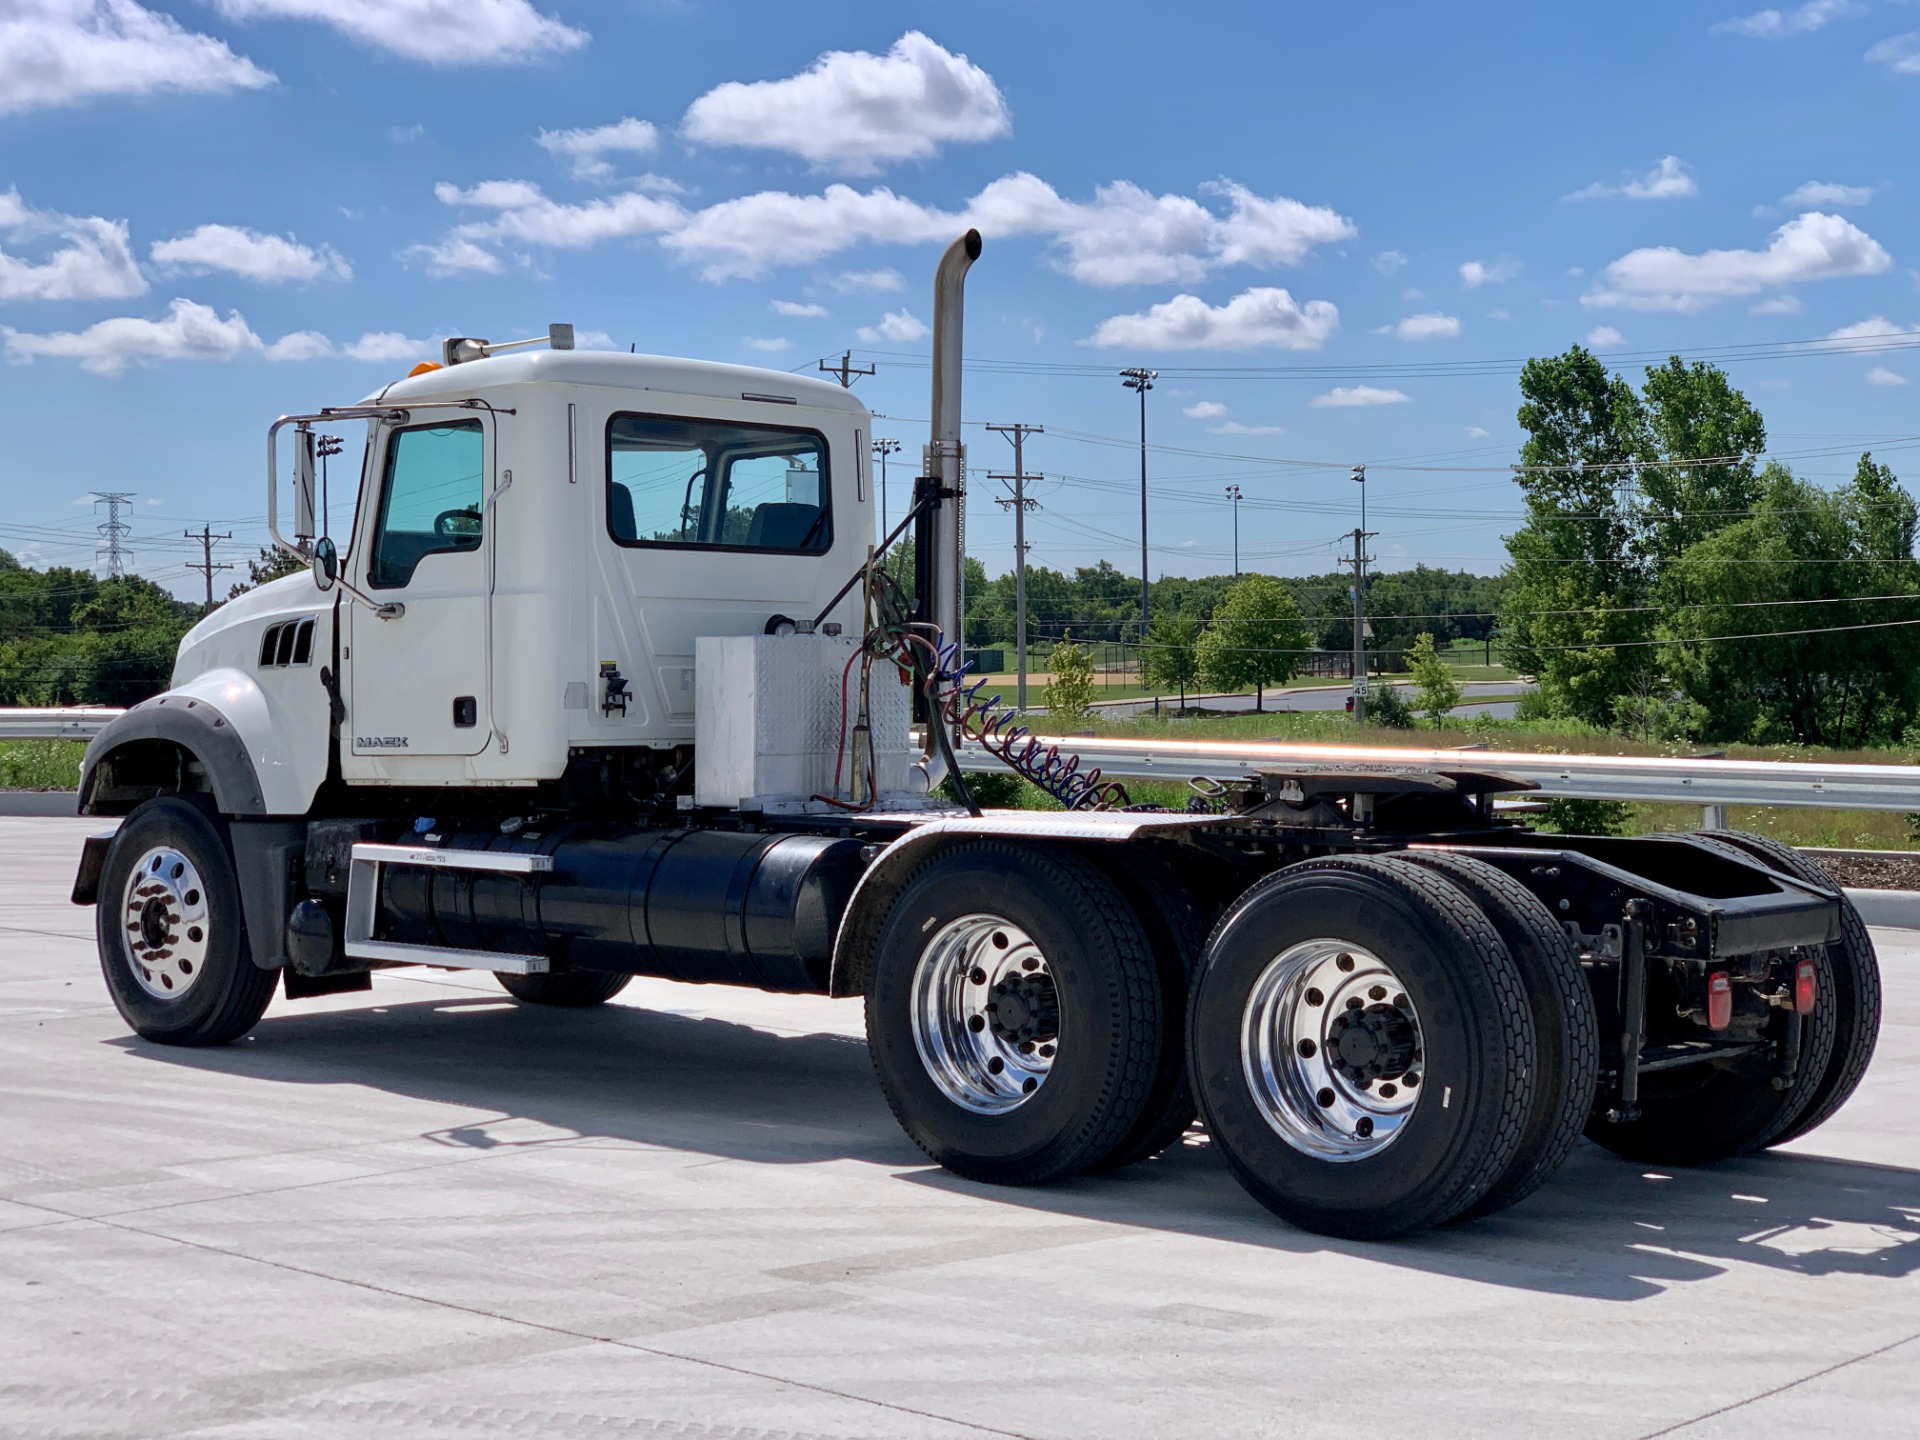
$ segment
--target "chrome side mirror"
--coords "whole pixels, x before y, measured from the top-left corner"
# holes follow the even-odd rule
[[[321,593],[329,592],[339,580],[339,565],[336,545],[330,537],[322,536],[314,542],[311,560],[312,573],[316,586]]]

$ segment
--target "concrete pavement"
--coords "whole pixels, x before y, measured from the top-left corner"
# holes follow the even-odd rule
[[[1878,931],[1890,996],[1880,1052],[1860,1094],[1838,1118],[1785,1152],[1696,1172],[1644,1172],[1584,1145],[1547,1190],[1496,1219],[1388,1245],[1334,1242],[1288,1229],[1247,1200],[1198,1136],[1156,1163],[1040,1191],[992,1190],[933,1170],[895,1128],[867,1069],[857,1004],[639,982],[603,1011],[519,1009],[482,976],[386,972],[369,995],[275,1005],[249,1038],[219,1051],[171,1051],[133,1040],[106,1000],[92,954],[91,914],[65,902],[85,820],[3,819],[0,830],[0,1436],[411,1437],[1130,1436],[1910,1436],[1920,1396],[1920,933]]]

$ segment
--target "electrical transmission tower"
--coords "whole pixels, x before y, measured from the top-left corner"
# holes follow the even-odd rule
[[[230,532],[218,535],[212,533],[209,525],[204,525],[201,532],[184,531],[185,538],[201,541],[203,548],[203,562],[187,562],[186,568],[204,573],[206,588],[205,612],[210,612],[213,605],[213,573],[235,568],[231,563],[216,563],[211,560],[212,545],[216,542],[233,538]]]
[[[109,578],[122,578],[132,554],[125,543],[131,532],[131,526],[122,519],[122,509],[130,504],[135,492],[93,492],[96,514],[102,504],[107,507],[107,521],[96,528],[103,541],[96,551],[96,566],[104,566]]]
[[[1039,503],[1026,497],[1025,484],[1028,479],[1044,478],[1024,472],[1023,441],[1026,436],[1044,433],[1044,428],[1017,423],[1009,425],[988,424],[986,429],[1007,435],[1014,447],[1015,467],[1012,475],[990,474],[988,478],[1012,484],[1012,497],[998,499],[995,503],[1013,510],[1015,523],[1016,631],[1016,708],[1023,713],[1027,707],[1027,636],[1026,561],[1028,546],[1024,539],[1024,519],[1026,510]]]

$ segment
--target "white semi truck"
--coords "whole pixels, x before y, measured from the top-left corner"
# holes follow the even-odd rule
[[[1619,1154],[1664,1164],[1702,1162],[1772,1146],[1826,1120],[1858,1084],[1879,1026],[1877,962],[1857,915],[1824,874],[1783,846],[1740,835],[1614,839],[1539,835],[1496,814],[1492,796],[1526,786],[1464,757],[1458,769],[1300,766],[1206,791],[1186,812],[1127,807],[1125,793],[1016,729],[957,663],[964,461],[960,437],[961,295],[981,239],[972,231],[947,249],[935,281],[933,432],[908,519],[916,554],[913,596],[875,563],[870,414],[842,388],[719,363],[575,352],[565,326],[543,348],[466,339],[359,404],[279,419],[268,437],[269,506],[274,538],[312,566],[225,604],[182,641],[171,688],[115,720],[88,749],[80,805],[121,824],[87,843],[73,899],[97,906],[100,963],[116,1006],[141,1037],[172,1045],[221,1045],[255,1025],[277,988],[290,998],[368,989],[373,969],[415,964],[491,971],[523,1003],[598,1005],[636,974],[863,998],[879,1085],[907,1133],[937,1162],[978,1181],[1036,1183],[1149,1158],[1201,1117],[1217,1150],[1256,1197],[1291,1223],[1342,1236],[1386,1236],[1501,1209],[1546,1181],[1582,1131]],[[952,762],[952,739],[974,738],[1064,803],[1064,811],[981,811]],[[367,427],[357,507],[336,537],[314,505],[316,437],[352,421]],[[291,522],[282,527],[280,456],[290,452]],[[960,804],[930,795],[948,772]]]

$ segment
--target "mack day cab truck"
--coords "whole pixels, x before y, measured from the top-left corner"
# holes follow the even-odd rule
[[[1537,834],[1496,814],[1492,796],[1526,784],[1477,766],[1303,765],[1207,790],[1185,813],[1143,807],[1015,726],[958,663],[964,464],[960,425],[961,290],[981,239],[971,231],[946,250],[936,275],[932,431],[912,510],[915,595],[875,563],[870,414],[844,389],[791,375],[702,362],[575,352],[562,326],[544,351],[466,339],[358,405],[279,419],[269,435],[269,520],[276,540],[312,565],[222,606],[182,641],[171,689],[118,717],[87,751],[80,808],[122,822],[86,845],[73,899],[95,905],[104,979],[128,1024],[160,1044],[220,1045],[253,1027],[278,986],[290,998],[368,989],[373,968],[414,965],[489,970],[522,1003],[584,1007],[608,1001],[633,974],[863,998],[874,1068],[893,1113],[928,1156],[966,1178],[1025,1185],[1144,1160],[1203,1117],[1211,1141],[1253,1195],[1291,1223],[1335,1235],[1380,1237],[1498,1210],[1545,1182],[1581,1133],[1641,1162],[1702,1163],[1780,1143],[1825,1121],[1856,1087],[1875,1043],[1880,1005],[1876,960],[1857,914],[1824,874],[1784,846],[1736,834],[1625,839]],[[1064,811],[990,811],[931,798],[958,739],[972,739],[1064,802]],[[357,514],[337,540],[314,515],[316,434],[354,420],[368,427]],[[292,535],[281,534],[277,455],[291,450]]]

